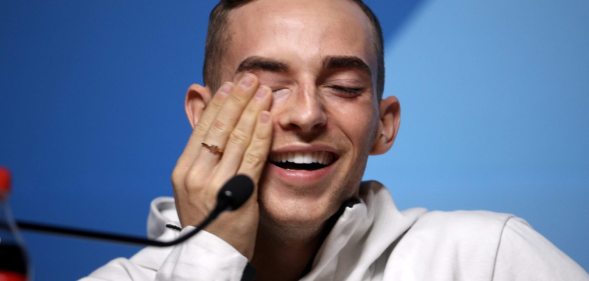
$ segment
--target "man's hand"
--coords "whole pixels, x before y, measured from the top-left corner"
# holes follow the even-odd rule
[[[244,74],[236,84],[227,82],[221,87],[206,107],[194,129],[188,143],[178,161],[172,175],[176,204],[182,226],[199,224],[215,206],[217,193],[224,183],[236,174],[246,174],[254,180],[255,187],[252,197],[239,209],[233,212],[223,214],[206,229],[226,241],[251,260],[254,250],[259,218],[257,195],[257,187],[271,146],[272,126],[271,117],[268,111],[272,99],[269,87],[259,85],[257,78],[252,74]]]

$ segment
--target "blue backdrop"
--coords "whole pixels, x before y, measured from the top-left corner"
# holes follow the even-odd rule
[[[520,215],[583,266],[589,269],[589,208],[586,202],[589,197],[589,113],[585,108],[589,102],[589,17],[589,2],[583,0],[409,1],[373,1],[368,1],[383,21],[387,42],[387,93],[399,96],[402,104],[402,129],[391,153],[371,159],[365,178],[377,178],[389,186],[400,208],[422,206],[432,209],[487,209]],[[168,176],[191,130],[183,114],[183,96],[189,83],[200,81],[206,21],[213,1],[134,2],[106,1],[0,1],[0,165],[11,167],[14,177],[13,207],[16,218],[143,235],[149,202],[153,197],[172,194]],[[80,277],[117,256],[130,256],[137,247],[24,232],[37,280],[72,280]]]

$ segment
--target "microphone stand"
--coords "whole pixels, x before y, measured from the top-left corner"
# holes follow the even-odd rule
[[[227,210],[235,210],[242,206],[249,198],[253,192],[254,187],[254,183],[248,176],[242,175],[237,175],[228,180],[218,193],[216,206],[206,218],[191,231],[171,241],[162,241],[140,237],[129,235],[81,229],[77,228],[60,226],[17,220],[16,225],[23,230],[52,233],[54,234],[76,236],[80,237],[98,239],[117,242],[158,247],[167,247],[179,244],[187,240],[209,225],[213,221],[223,212]]]

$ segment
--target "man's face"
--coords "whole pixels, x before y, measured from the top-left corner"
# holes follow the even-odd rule
[[[246,72],[252,72],[259,77],[261,84],[271,87],[273,91],[273,103],[271,109],[273,120],[273,141],[270,157],[261,180],[259,195],[262,222],[295,225],[301,227],[319,225],[335,212],[345,200],[357,194],[368,156],[372,150],[379,126],[378,102],[375,94],[376,56],[373,45],[373,32],[369,20],[358,6],[351,1],[333,0],[304,0],[300,1],[284,0],[258,0],[232,11],[229,16],[230,42],[222,64],[222,81],[235,80]]]

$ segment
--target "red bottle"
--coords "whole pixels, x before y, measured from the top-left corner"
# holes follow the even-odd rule
[[[0,166],[0,281],[26,281],[28,274],[28,264],[25,251],[23,245],[22,239],[19,234],[8,203],[11,184],[10,172],[6,169]]]

